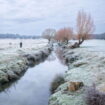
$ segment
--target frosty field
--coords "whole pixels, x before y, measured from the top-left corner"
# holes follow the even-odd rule
[[[41,50],[47,46],[47,41],[45,40],[30,40],[32,39],[28,40],[30,39],[26,40],[21,40],[18,39],[14,40],[8,39],[8,40],[6,39],[4,40],[0,40],[0,85],[3,82],[8,82],[8,79],[15,78],[16,78],[18,73],[22,72],[23,69],[24,71],[27,67],[26,64],[27,62],[25,58],[23,57],[22,56],[26,54],[29,54],[37,52]],[[21,49],[19,44],[20,42],[20,41],[22,41],[23,45],[23,46]]]
[[[94,84],[96,85],[96,89],[97,89],[101,92],[105,92],[105,40],[87,40],[80,48],[69,50],[70,49],[65,49],[64,54],[64,58],[67,59],[69,68],[65,74],[64,78],[66,82],[58,87],[57,91],[50,97],[50,100],[49,105],[86,105],[85,100],[85,95],[87,88],[92,86]],[[85,85],[84,86],[76,91],[76,90],[72,92],[73,91],[68,91],[67,88],[69,86],[73,86],[70,83],[72,82],[81,82]]]
[[[81,47],[89,48],[87,49],[89,50],[97,52],[105,52],[105,40],[88,40],[84,42]]]
[[[94,84],[96,85],[96,89],[97,89],[101,92],[105,92],[105,46],[105,40],[88,40],[84,42],[80,48],[73,49],[69,49],[65,48],[63,51],[63,54],[65,61],[68,61],[68,69],[64,74],[65,83],[59,86],[55,93],[51,95],[50,99],[49,100],[49,105],[86,105],[85,101],[84,99],[87,88],[88,87],[92,86]],[[4,40],[0,40],[0,85],[5,82],[9,82],[10,79],[18,78],[18,77],[20,73],[28,68],[27,65],[27,59],[23,57],[24,55],[27,56],[29,55],[29,59],[33,60],[34,57],[39,59],[41,59],[44,52],[46,56],[47,55],[50,54],[49,51],[49,46],[47,40],[34,40],[30,39],[26,40],[22,40],[17,39],[17,40],[6,39]],[[67,90],[68,84],[69,86],[70,82],[82,82],[84,86],[76,91],[72,92]],[[20,48],[19,43],[22,41],[24,47]],[[45,67],[50,67],[50,65],[44,65]],[[56,68],[61,69],[59,66]],[[50,75],[46,73],[44,73],[47,75]],[[43,72],[43,68],[39,68],[42,69]],[[51,68],[47,69],[49,70]]]

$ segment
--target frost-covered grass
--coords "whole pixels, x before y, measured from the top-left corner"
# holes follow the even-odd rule
[[[89,40],[84,43],[83,44],[80,48],[69,50],[71,49],[65,49],[64,54],[66,59],[68,59],[69,63],[69,69],[65,74],[65,79],[66,83],[63,84],[56,90],[60,90],[58,91],[50,97],[50,100],[49,105],[86,105],[84,98],[86,92],[85,92],[87,88],[93,85],[93,82],[96,86],[96,90],[97,89],[102,92],[105,92],[105,58],[105,40]],[[69,82],[82,82],[84,83],[84,87],[83,87],[77,91],[73,92],[67,91],[67,87]],[[78,59],[76,59],[72,62],[70,62],[71,58],[77,58],[78,56]]]
[[[105,52],[105,40],[96,40],[92,39],[94,40],[87,40],[80,46],[83,47],[90,49],[88,50],[94,51]]]
[[[37,39],[39,40],[28,39],[24,40],[14,39],[16,40],[8,39],[0,39],[0,85],[2,81],[3,82],[8,82],[8,80],[12,78],[16,78],[17,77],[17,73],[18,74],[27,68],[27,64],[26,66],[27,61],[26,58],[23,57],[23,55],[28,54],[34,53],[39,51],[45,47],[48,43],[47,41],[42,39],[43,40],[39,39],[41,40]],[[22,49],[21,47],[20,49],[19,44],[22,40],[23,45]]]
[[[20,55],[25,53],[29,53],[30,51],[30,53],[35,50],[35,51],[40,49],[47,45],[47,41],[46,40],[42,40],[38,39],[39,40],[27,39],[24,40],[22,39],[23,40],[17,39],[12,40],[14,39],[0,39],[0,63],[2,63],[4,61],[13,60],[15,56],[16,57]],[[22,40],[23,46],[21,49],[19,43],[21,42]]]
[[[10,50],[10,52],[12,48],[12,51],[19,49],[20,49],[20,47],[19,43],[22,42],[23,43],[23,47],[22,47],[24,50],[29,49],[33,49],[31,48],[36,49],[34,48],[39,49],[37,48],[45,45],[49,42],[46,40],[40,39],[34,40],[36,39],[0,39],[0,51],[6,50]]]
[[[41,40],[37,39],[39,40],[28,39],[24,40],[17,39],[11,40],[13,39],[7,39],[3,40],[0,40],[0,64],[2,64],[8,62],[10,63],[11,62],[14,60],[16,60],[16,56],[17,58],[21,56],[19,55],[22,55],[26,53],[30,53],[34,51],[36,51],[42,48],[47,45],[47,41],[45,40]],[[23,43],[23,47],[21,49],[19,46],[20,41],[24,42]]]

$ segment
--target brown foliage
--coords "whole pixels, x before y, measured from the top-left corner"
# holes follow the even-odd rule
[[[67,88],[68,91],[74,92],[78,90],[82,87],[84,86],[83,82],[70,82]]]
[[[62,42],[67,42],[68,44],[68,40],[72,39],[73,33],[73,32],[72,28],[66,27],[68,28],[64,28],[60,29],[56,32],[55,39],[56,40]]]

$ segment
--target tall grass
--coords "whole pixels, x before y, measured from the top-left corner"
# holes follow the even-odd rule
[[[86,102],[86,104],[89,105],[105,105],[105,93],[98,91],[95,86],[91,86],[93,87],[90,87],[86,93],[86,98],[85,96]]]

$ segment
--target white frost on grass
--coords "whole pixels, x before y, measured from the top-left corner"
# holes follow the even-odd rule
[[[84,98],[85,92],[86,87],[92,86],[93,84],[93,82],[96,86],[96,88],[100,90],[105,92],[105,73],[105,40],[87,40],[80,48],[69,50],[69,49],[65,51],[65,58],[70,59],[73,57],[76,58],[74,57],[78,56],[78,59],[71,63],[69,62],[70,69],[65,73],[65,77],[66,83],[61,85],[57,90],[58,90],[57,92],[50,97],[49,105],[86,105],[85,102]],[[65,88],[67,88],[67,83],[69,83],[70,82],[82,82],[84,83],[84,87],[74,92],[66,91],[65,93]]]
[[[15,39],[14,40],[10,39],[6,40],[8,39],[0,39],[0,83],[5,82],[7,82],[9,78],[10,79],[18,77],[17,75],[21,72],[27,68],[27,64],[26,66],[27,61],[25,57],[22,56],[25,54],[30,54],[34,53],[34,54],[39,51],[46,47],[48,43],[48,41],[46,40],[41,40],[37,39],[39,40],[27,39],[23,40]],[[23,46],[24,47],[20,48],[19,44],[22,40]]]

